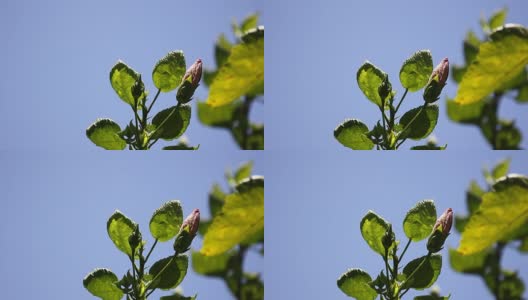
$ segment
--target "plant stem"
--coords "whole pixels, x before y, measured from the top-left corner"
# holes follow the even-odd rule
[[[383,144],[388,145],[388,141],[387,132],[391,130],[391,128],[387,128],[385,120],[386,118],[384,110],[385,102],[385,101],[383,98],[382,101],[380,108],[379,106],[382,117],[383,133]]]
[[[489,121],[491,126],[490,126],[492,131],[491,134],[491,139],[490,143],[491,143],[494,150],[499,150],[498,139],[497,141],[498,133],[498,107],[503,94],[500,93],[495,93],[491,101],[490,105],[491,113],[491,117]]]
[[[495,263],[492,267],[492,269],[494,273],[494,278],[495,286],[493,290],[494,294],[496,300],[504,300],[501,298],[500,289],[502,281],[502,272],[500,263],[502,258],[503,251],[506,245],[506,244],[502,242],[498,242],[495,248],[494,255],[495,256],[494,263]]]
[[[145,259],[145,262],[147,262],[153,250],[157,244],[158,240],[159,239],[156,239],[149,251]]]
[[[248,137],[249,117],[249,113],[252,102],[254,98],[249,96],[245,96],[244,101],[241,112],[242,114],[241,126],[242,134],[242,149],[244,150],[248,150],[248,144],[247,146]]]
[[[242,298],[243,275],[243,266],[245,255],[247,251],[247,246],[240,245],[239,247],[239,251],[237,257],[237,268],[235,269],[235,273],[237,285],[236,298],[239,300],[243,299]]]
[[[159,95],[160,95],[161,89],[158,89],[158,90],[153,100],[146,111],[148,115],[149,112],[150,113],[151,110]]]
[[[404,255],[406,252],[408,248],[411,243],[412,240],[409,238],[407,243],[402,253],[399,258],[399,262],[401,262],[402,258],[403,260]]]
[[[394,111],[394,114],[396,114],[400,107],[400,106],[405,98],[408,92],[408,89],[406,89],[403,95]]]

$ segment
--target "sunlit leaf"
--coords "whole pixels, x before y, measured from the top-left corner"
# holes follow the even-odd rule
[[[129,238],[132,233],[137,225],[137,224],[117,210],[112,214],[112,215],[107,222],[107,232],[110,238],[118,249],[128,255],[132,255],[132,251],[129,242]]]
[[[482,202],[479,208],[471,217],[462,234],[460,245],[457,251],[464,255],[476,253],[481,251],[514,232],[528,221],[528,178],[518,175],[511,175],[495,183],[493,187],[493,191],[486,193],[482,196]]]
[[[182,223],[183,219],[183,215],[182,208],[180,202],[176,200],[172,200],[164,204],[154,212],[152,216],[150,221],[149,226],[152,236],[162,242],[167,241],[171,239],[178,233]]]
[[[433,200],[425,200],[416,204],[412,209],[408,211],[403,222],[403,228],[406,236],[416,242],[422,240],[426,238],[431,234],[432,230],[437,218],[436,209]]]
[[[516,77],[525,67],[528,62],[528,32],[523,26],[509,25],[500,28],[490,36],[491,41],[481,44],[477,58],[471,63],[460,84],[455,100],[457,103],[468,104],[480,101],[495,90],[499,89],[502,85]]]
[[[450,248],[449,251],[449,255],[451,267],[456,271],[465,273],[476,274],[482,272],[485,266],[487,256],[489,255],[489,251],[486,250],[469,255],[462,255],[454,249]]]
[[[402,86],[412,92],[417,91],[421,89],[426,85],[433,70],[433,65],[432,58],[431,54],[429,50],[422,50],[415,53],[403,63],[399,75]]]
[[[152,78],[155,86],[163,92],[168,92],[173,90],[179,86],[186,71],[186,65],[184,55],[182,51],[171,51],[164,57],[157,62],[153,70],[152,74]]]
[[[389,223],[372,211],[369,211],[363,218],[360,224],[361,233],[364,239],[372,250],[383,256],[385,255],[385,249],[382,243],[382,238],[385,233],[389,227]]]
[[[334,131],[334,137],[344,146],[356,150],[370,150],[374,147],[374,143],[368,138],[366,134],[369,130],[367,126],[359,120],[353,119],[348,119],[339,125]]]
[[[480,120],[485,102],[483,101],[476,102],[464,105],[458,103],[451,99],[447,99],[447,114],[449,118],[453,121],[461,123],[472,124],[478,124]]]
[[[339,288],[345,294],[358,300],[373,300],[377,297],[377,293],[369,284],[372,280],[371,276],[363,270],[357,269],[350,269],[345,273],[337,280],[337,284]]]
[[[86,133],[87,136],[94,144],[107,150],[123,150],[126,146],[126,142],[118,134],[121,130],[120,126],[112,120],[108,119],[97,119],[94,123],[87,128]]]
[[[206,102],[214,107],[228,104],[242,96],[248,94],[252,94],[256,91],[262,90],[264,85],[264,28],[260,27],[254,32],[247,33],[256,37],[233,47],[226,63],[221,66],[211,85],[208,98]]]
[[[93,295],[104,300],[118,300],[123,297],[123,293],[115,284],[118,280],[117,276],[114,273],[107,269],[96,269],[85,277],[83,281],[84,287]]]
[[[210,126],[229,128],[234,117],[235,113],[242,103],[241,101],[235,101],[228,104],[222,106],[216,107],[211,106],[204,102],[198,102],[197,106],[198,112],[198,118],[202,124]]]
[[[111,70],[110,75],[110,79],[111,85],[120,98],[121,99],[132,106],[134,105],[134,98],[131,91],[132,87],[139,78],[139,74],[123,62],[122,61],[118,61]],[[147,95],[145,94],[139,98],[140,101]]]
[[[192,265],[195,272],[202,275],[215,276],[220,276],[225,273],[228,267],[228,263],[231,256],[231,252],[225,252],[221,254],[213,256],[206,256],[198,251],[192,251]]]
[[[200,253],[209,256],[217,255],[227,251],[237,244],[259,232],[264,228],[264,177],[253,176],[239,184],[236,188],[236,192],[225,197],[225,203],[220,212],[214,218],[204,237],[203,246]]]
[[[380,95],[379,97],[378,89],[384,79],[388,75],[371,63],[367,61],[358,69],[357,76],[357,82],[359,87],[364,94],[367,98],[378,106],[381,106],[382,102]]]

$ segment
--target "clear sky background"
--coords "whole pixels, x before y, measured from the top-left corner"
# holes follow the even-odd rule
[[[0,207],[0,280],[3,291],[2,299],[95,299],[82,285],[83,278],[96,267],[110,268],[119,278],[131,267],[128,258],[116,248],[107,235],[106,222],[113,212],[118,209],[140,225],[144,238],[150,246],[153,241],[148,226],[152,213],[167,201],[176,199],[181,201],[185,217],[195,208],[199,208],[204,219],[210,217],[208,203],[208,193],[214,182],[219,183],[227,190],[224,174],[226,168],[234,168],[244,161],[254,160],[254,174],[263,175],[263,163],[259,161],[255,152],[236,152],[211,156],[198,156],[190,152],[177,157],[167,152],[147,155],[140,158],[130,153],[99,153],[88,155],[65,153],[38,153],[24,151],[20,152],[0,152],[0,179],[2,183]],[[181,285],[186,295],[198,294],[200,299],[232,299],[223,281],[196,275],[189,266],[188,274]],[[264,260],[255,252],[249,252],[245,270],[264,273]],[[151,257],[152,262],[170,255],[172,250],[172,241],[157,245]],[[202,240],[197,237],[191,247],[196,250],[201,248]],[[171,294],[155,292],[152,297],[164,295]]]
[[[404,245],[407,240],[401,227],[405,213],[418,202],[425,199],[434,199],[438,215],[451,206],[455,214],[466,215],[465,193],[471,179],[476,179],[483,187],[485,183],[480,172],[483,166],[492,166],[502,158],[512,157],[511,171],[515,173],[528,174],[528,161],[524,152],[474,152],[470,151],[418,152],[381,153],[361,151],[352,155],[344,150],[328,155],[314,156],[308,161],[300,155],[286,157],[271,151],[274,159],[266,164],[267,183],[266,188],[266,299],[351,299],[338,289],[336,281],[348,268],[360,268],[375,276],[382,270],[383,264],[381,257],[371,250],[362,237],[359,229],[361,219],[370,209],[392,223],[397,237]],[[453,232],[446,241],[446,246],[441,252],[443,259],[442,271],[436,283],[443,295],[452,294],[451,299],[493,299],[478,277],[462,275],[451,270],[446,249],[459,246],[460,236]],[[509,248],[505,253],[503,266],[519,271],[524,282],[528,282],[528,258]],[[404,258],[405,262],[426,254],[426,241],[411,244]],[[404,299],[427,293],[409,293]]]
[[[261,13],[261,24],[265,24],[265,14],[261,0],[195,1],[164,0],[156,1],[78,1],[56,0],[47,1],[25,0],[4,0],[0,5],[0,35],[3,41],[0,51],[2,70],[0,77],[0,110],[3,114],[1,123],[6,130],[6,136],[0,144],[0,149],[46,149],[53,148],[71,151],[96,147],[85,136],[85,129],[99,117],[109,117],[124,127],[131,120],[133,113],[129,106],[118,97],[110,85],[109,73],[113,65],[120,59],[142,74],[144,82],[152,98],[156,92],[151,75],[154,64],[171,50],[183,49],[188,67],[199,57],[203,60],[204,68],[215,68],[214,53],[214,44],[221,33],[225,33],[230,40],[235,41],[231,29],[231,20],[240,21],[253,12]],[[196,91],[191,122],[185,134],[192,145],[201,144],[201,150],[238,149],[227,130],[213,129],[201,125],[196,114],[196,100],[205,100],[208,91],[202,86]],[[154,112],[175,105],[175,92],[161,94],[154,107]],[[251,119],[259,122],[263,121],[264,108],[263,104],[254,104]],[[162,140],[154,147],[160,149],[159,144],[170,145]]]
[[[511,1],[484,0],[480,1],[378,1],[350,1],[346,0],[314,1],[291,0],[287,1],[269,1],[265,11],[269,18],[266,39],[266,88],[268,103],[265,114],[269,119],[267,130],[267,149],[286,149],[290,150],[313,149],[332,151],[344,147],[334,139],[333,132],[336,126],[348,118],[360,119],[371,128],[380,117],[379,109],[365,97],[357,85],[356,76],[357,70],[367,59],[386,72],[399,96],[404,92],[399,81],[399,71],[404,60],[418,50],[430,48],[435,66],[446,56],[452,63],[463,64],[462,41],[470,28],[482,36],[479,23],[480,15],[489,16],[495,11],[505,6],[509,8],[507,21],[528,25],[528,2],[523,0]],[[449,80],[439,101],[440,117],[434,134],[441,145],[448,143],[448,149],[490,149],[477,128],[453,123],[447,119],[445,97],[455,97],[457,84]],[[521,147],[528,148],[528,107],[515,104],[513,100],[505,99],[500,107],[500,115],[509,118],[516,118],[518,126],[525,136]],[[403,112],[423,104],[421,91],[408,95],[402,107]],[[409,149],[415,142],[405,142],[403,149]]]

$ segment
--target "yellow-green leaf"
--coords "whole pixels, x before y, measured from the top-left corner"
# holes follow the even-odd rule
[[[528,30],[522,26],[516,25],[506,25],[491,34],[491,41],[481,44],[477,57],[471,64],[462,79],[455,100],[458,104],[468,104],[480,101],[509,81],[515,78],[525,67],[528,62]]]
[[[107,232],[109,236],[117,248],[121,251],[128,255],[132,255],[132,250],[129,244],[129,237],[132,233],[137,225],[130,219],[121,213],[117,209],[107,222]]]
[[[215,216],[204,237],[203,246],[200,252],[205,255],[210,256],[218,255],[227,251],[237,244],[252,236],[264,228],[264,177],[253,176],[247,180],[243,181],[236,187],[237,192],[226,196],[224,204],[221,211]]]
[[[254,31],[250,31],[247,35],[252,35],[246,41],[234,46],[226,63],[221,66],[211,85],[209,96],[206,102],[214,107],[228,104],[242,96],[248,94],[252,94],[256,91],[261,91],[264,84],[264,28],[260,27]]]
[[[465,255],[479,252],[499,241],[509,237],[515,231],[528,222],[528,178],[520,175],[510,175],[493,184],[493,191],[486,193],[482,196],[482,202],[479,208],[470,218],[462,234],[460,246],[457,251]]]
[[[180,49],[180,51],[174,51],[170,52],[164,57],[157,62],[153,70],[152,74],[152,78],[155,86],[163,92],[168,92],[173,90],[179,86],[186,71],[186,67],[185,58],[183,53]]]
[[[139,78],[139,74],[123,62],[122,61],[118,61],[111,70],[110,75],[110,79],[111,85],[120,98],[125,102],[133,106],[134,104],[134,98],[131,91],[132,87]],[[144,93],[139,99],[140,102],[145,98],[146,94]]]
[[[84,287],[93,295],[101,299],[106,300],[118,300],[123,297],[123,293],[116,285],[118,278],[114,273],[107,269],[96,269],[85,277],[83,281]]]
[[[126,146],[126,141],[122,139],[119,135],[121,129],[119,125],[110,119],[97,119],[94,123],[87,128],[86,133],[87,136],[94,144],[107,150],[123,150]]]

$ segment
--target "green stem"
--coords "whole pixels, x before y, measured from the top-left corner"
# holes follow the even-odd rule
[[[245,97],[242,109],[242,118],[241,122],[242,122],[241,126],[242,134],[242,149],[247,151],[248,147],[247,143],[248,139],[249,115],[250,108],[253,100],[254,99],[253,97],[245,96]]]
[[[178,255],[178,252],[175,252],[175,253],[171,258],[169,261],[153,279],[147,285],[145,289],[146,290],[148,290],[149,289],[151,284],[165,271],[172,262]],[[146,296],[150,295],[155,289],[151,290]]]
[[[399,262],[401,262],[402,258],[403,260],[404,255],[406,252],[408,248],[411,243],[412,240],[409,238],[407,243],[402,253],[399,258]]]
[[[389,142],[388,141],[387,132],[391,130],[390,128],[387,128],[386,123],[386,118],[384,110],[385,102],[385,101],[383,98],[382,101],[380,108],[379,106],[382,117],[383,133],[383,144],[388,145]]]
[[[502,281],[502,272],[500,264],[502,257],[503,251],[506,245],[505,243],[501,242],[500,242],[496,245],[494,253],[495,257],[494,262],[494,266],[492,266],[492,268],[494,272],[494,276],[495,286],[493,290],[494,294],[496,300],[503,300],[501,297],[500,293],[500,289]]]
[[[385,249],[385,254],[383,257],[385,265],[386,282],[387,292],[389,296],[388,299],[391,299],[393,293],[391,281],[392,283],[393,279],[394,278],[390,278],[392,274],[389,274],[389,267],[390,269],[388,262],[388,249]]]
[[[239,251],[237,257],[238,262],[237,265],[238,266],[236,270],[235,270],[237,286],[236,298],[239,300],[242,300],[243,272],[243,266],[245,255],[247,251],[248,247],[246,246],[240,245],[239,247]]]
[[[158,90],[153,100],[146,111],[148,115],[149,112],[150,113],[151,110],[159,95],[160,95],[161,89],[158,89]]]
[[[397,113],[398,109],[399,111],[400,106],[405,98],[408,92],[408,89],[406,89],[403,95],[394,111],[394,114]]]
[[[499,149],[498,140],[498,116],[498,107],[503,94],[499,93],[495,93],[491,101],[490,105],[491,113],[492,113],[491,117],[489,121],[491,126],[490,126],[492,130],[491,135],[491,139],[490,143],[491,143],[494,150],[501,150]]]
[[[153,250],[157,244],[158,240],[159,239],[156,239],[149,251],[145,259],[145,262],[147,262]]]
[[[166,122],[176,111],[181,105],[181,104],[179,101],[178,103],[169,114],[160,124],[150,135],[151,136],[153,136],[159,129],[163,127],[163,126]],[[148,143],[150,140],[150,136],[148,141],[147,142],[148,148],[149,148],[155,144],[157,142],[158,138],[157,138],[152,142],[154,143],[148,144]]]

